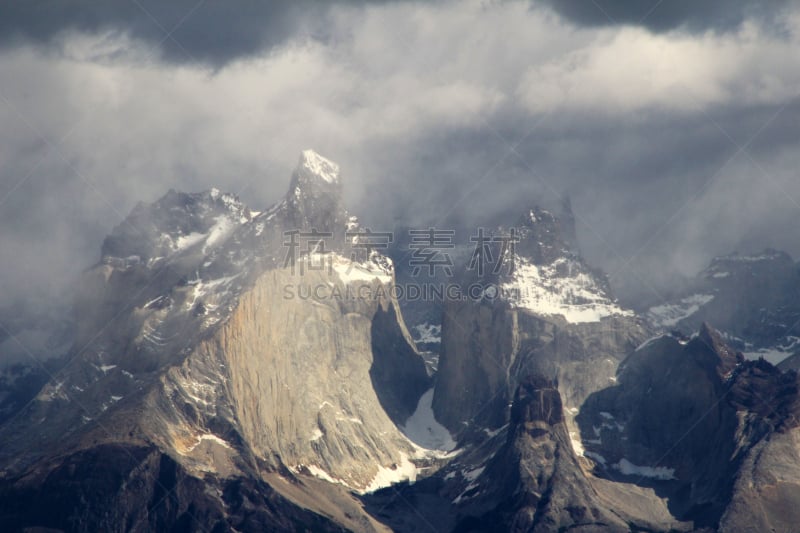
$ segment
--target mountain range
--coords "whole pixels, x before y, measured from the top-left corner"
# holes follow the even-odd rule
[[[800,268],[785,252],[715,257],[699,275],[656,306],[617,301],[604,274],[582,258],[568,201],[558,213],[535,205],[463,246],[428,228],[408,238],[372,231],[343,205],[344,180],[337,164],[309,149],[302,153],[285,196],[269,209],[253,210],[235,195],[215,189],[198,193],[169,192],[152,204],[139,204],[103,241],[99,261],[82,274],[69,298],[29,308],[18,302],[0,310],[0,358],[8,362],[0,375],[0,531],[520,531],[795,531],[800,520],[800,401],[796,368],[800,367]],[[409,287],[445,288],[431,297],[409,298]]]

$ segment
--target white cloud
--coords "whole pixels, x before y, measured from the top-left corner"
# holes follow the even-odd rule
[[[630,27],[591,29],[572,27],[548,12],[521,3],[473,1],[430,4],[417,2],[334,8],[324,42],[298,38],[257,58],[236,61],[216,72],[190,63],[179,65],[157,62],[153,49],[122,34],[65,35],[60,52],[7,47],[0,55],[0,92],[10,105],[0,101],[0,197],[31,171],[31,179],[0,206],[0,218],[15,204],[31,207],[14,211],[14,224],[4,222],[0,248],[11,242],[17,252],[4,271],[7,287],[31,276],[58,280],[66,263],[75,271],[93,260],[84,250],[98,250],[100,238],[139,200],[153,200],[169,188],[199,190],[215,186],[243,194],[243,199],[260,209],[283,193],[300,149],[311,147],[340,162],[351,203],[368,198],[367,185],[400,189],[407,179],[434,188],[439,181],[452,188],[443,175],[457,175],[466,191],[501,154],[477,152],[475,147],[505,146],[493,131],[518,120],[525,131],[539,113],[553,115],[541,143],[546,149],[536,165],[552,169],[547,178],[556,181],[570,173],[581,175],[591,196],[604,186],[596,176],[619,159],[636,160],[641,140],[608,133],[601,125],[584,139],[558,127],[584,129],[584,116],[621,121],[642,111],[677,111],[693,114],[719,106],[749,106],[787,102],[800,84],[797,16],[787,22],[787,34],[778,36],[747,23],[736,33],[694,35],[679,33],[652,34]],[[618,151],[599,152],[592,164],[575,170],[568,163],[592,147],[609,145]],[[431,144],[449,145],[454,135],[473,135],[459,154],[439,153]],[[534,181],[524,167],[505,176],[508,187],[516,180]],[[39,261],[34,273],[27,266],[32,258],[69,256],[69,261]],[[426,150],[441,156],[438,168],[419,156]],[[646,180],[650,169],[633,169],[630,180]],[[430,188],[413,198],[422,208],[432,195]],[[612,212],[600,233],[608,234],[618,220]],[[41,217],[50,217],[60,230],[49,232]],[[40,135],[58,147],[40,162],[49,148]],[[495,195],[503,201],[517,194],[507,190]],[[581,118],[570,124],[565,117],[574,111]],[[742,181],[743,198],[752,185]],[[594,215],[609,207],[597,203]],[[492,210],[491,198],[480,198]],[[617,192],[601,191],[608,198]]]
[[[657,109],[696,112],[710,106],[730,104],[767,104],[780,103],[795,96],[800,78],[800,57],[795,52],[800,44],[795,23],[790,35],[776,36],[748,22],[735,33],[708,33],[698,36],[677,32],[655,35],[641,28],[625,27],[600,31],[594,40],[544,63],[530,65],[517,92],[527,108],[533,112],[574,110],[612,113]]]

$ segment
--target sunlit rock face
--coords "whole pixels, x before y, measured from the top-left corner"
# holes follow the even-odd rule
[[[454,433],[476,427],[499,428],[508,421],[510,404],[519,379],[531,373],[557,378],[560,390],[568,409],[578,407],[589,394],[612,383],[619,361],[649,335],[647,329],[632,311],[622,308],[612,297],[605,278],[586,264],[575,249],[570,211],[559,217],[543,209],[533,208],[524,214],[513,227],[519,240],[515,247],[496,251],[503,268],[483,273],[467,272],[463,278],[464,287],[478,284],[488,288],[476,298],[446,302],[443,319],[441,353],[434,406],[437,417]]]
[[[416,323],[420,344],[442,350],[437,369],[415,349],[393,293],[395,271],[391,259],[366,246],[358,220],[344,208],[340,168],[317,153],[303,151],[285,197],[268,209],[255,212],[234,195],[215,190],[192,194],[171,191],[152,205],[140,204],[104,241],[100,261],[76,285],[77,294],[67,335],[74,342],[42,387],[41,375],[3,375],[0,402],[0,530],[150,531],[173,530],[254,531],[632,531],[792,530],[798,519],[798,377],[763,360],[749,361],[739,348],[742,339],[704,323],[681,334],[700,316],[715,317],[730,325],[757,314],[744,311],[725,314],[742,294],[747,306],[764,304],[764,321],[747,320],[763,338],[789,337],[778,325],[791,312],[789,287],[795,268],[788,256],[777,253],[716,259],[705,275],[707,288],[639,317],[615,301],[602,274],[589,267],[577,252],[572,216],[532,208],[516,221],[516,247],[491,249],[501,268],[478,272],[466,267],[456,280],[464,287],[479,286],[467,299],[445,301],[443,320]]]
[[[395,280],[391,260],[374,252],[366,255],[357,245],[358,220],[345,211],[341,197],[342,182],[337,165],[311,151],[304,151],[285,198],[267,211],[252,211],[235,196],[215,190],[191,195],[172,191],[152,205],[140,204],[104,242],[101,261],[83,276],[75,308],[82,318],[68,364],[9,425],[5,426],[0,471],[6,484],[32,469],[44,475],[59,464],[51,459],[53,451],[87,458],[97,446],[139,447],[170,458],[186,476],[213,480],[263,479],[272,475],[325,480],[360,493],[416,476],[415,462],[426,461],[431,453],[408,440],[397,426],[414,413],[420,396],[431,387],[424,363],[413,345],[390,289]],[[284,497],[307,507],[325,507],[326,499],[290,494]]]

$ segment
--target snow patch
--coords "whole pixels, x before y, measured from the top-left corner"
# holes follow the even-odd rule
[[[756,351],[743,352],[743,355],[749,360],[756,360],[762,358],[764,359],[773,365],[777,365],[785,359],[794,354],[792,352],[788,352],[778,348],[763,348]]]
[[[475,469],[474,469],[463,474],[463,477],[470,482],[474,481],[482,474],[486,467],[480,467]]]
[[[207,235],[203,233],[196,232],[192,232],[191,234],[179,236],[174,243],[174,247],[175,251],[182,251],[192,247],[203,241]]]
[[[570,323],[599,322],[602,318],[612,316],[634,316],[632,311],[623,309],[613,301],[609,297],[591,274],[584,271],[581,264],[569,258],[561,258],[548,265],[536,265],[521,257],[515,257],[515,268],[510,281],[500,285],[501,292],[513,306],[529,310],[540,315],[561,315]]]
[[[320,178],[328,183],[338,183],[340,170],[337,164],[320,155],[311,149],[307,149],[302,152],[300,160],[300,164],[301,168],[306,170],[311,174]]]
[[[331,254],[330,259],[333,270],[345,284],[350,284],[356,282],[371,282],[376,279],[382,283],[387,284],[392,282],[392,275],[383,268],[371,261],[359,262],[347,259],[337,254]]]
[[[451,451],[456,447],[456,443],[447,429],[436,421],[432,408],[434,390],[432,387],[422,395],[415,411],[406,421],[401,429],[408,439],[419,446],[429,450]]]
[[[676,303],[670,303],[657,306],[650,308],[647,315],[651,322],[657,327],[673,327],[683,320],[693,315],[699,311],[701,307],[709,303],[714,299],[714,295],[710,294],[696,294],[684,298]]]
[[[196,437],[196,442],[191,446],[187,448],[187,452],[191,452],[199,445],[204,441],[208,440],[230,450],[231,446],[228,442],[213,434],[208,433],[206,434],[202,434]]]
[[[152,299],[145,303],[142,307],[143,309],[147,309],[156,304],[161,302],[165,299],[165,295],[160,295],[155,298]]]
[[[227,216],[221,215],[215,219],[215,223],[208,232],[203,251],[204,255],[210,249],[225,241],[233,232],[236,227],[236,223]]]
[[[364,490],[363,493],[370,493],[382,488],[404,481],[416,482],[417,468],[409,459],[407,455],[401,452],[401,456],[400,465],[395,465],[395,469],[379,466],[377,474]]]
[[[577,456],[584,456],[585,450],[579,436],[574,432],[570,432],[569,435],[573,450]]]
[[[413,326],[413,329],[416,333],[414,340],[416,343],[429,344],[436,344],[441,343],[441,325],[437,325],[428,323],[424,323]]]
[[[387,257],[380,257],[387,264],[381,265],[373,261],[358,261],[346,258],[336,253],[321,253],[316,251],[299,257],[297,261],[308,265],[307,270],[325,271],[336,274],[341,281],[346,285],[357,283],[370,283],[376,280],[383,284],[390,284],[393,280],[391,260]]]
[[[661,480],[670,480],[674,479],[674,468],[659,467],[639,466],[632,463],[623,457],[619,462],[613,465],[613,468],[619,471],[624,475],[637,476]]]
[[[342,480],[331,477],[326,471],[319,467],[315,465],[308,465],[304,467],[314,476],[320,479],[333,483],[345,484]]]
[[[476,495],[478,494],[467,495],[480,485],[475,481],[483,472],[486,467],[480,467],[470,471],[462,473],[462,477],[470,482],[465,489],[453,501],[454,504],[460,504],[465,499]]]
[[[205,233],[197,232],[193,232],[186,235],[181,235],[174,239],[172,247],[175,252],[181,252],[198,245],[204,243],[202,251],[206,255],[212,248],[217,247],[224,242],[234,231],[238,225],[249,221],[245,218],[239,218],[235,219],[229,214],[223,214],[216,217],[212,226]],[[231,211],[235,211],[237,206],[232,196],[226,194],[221,197],[230,199],[226,204]],[[170,240],[170,236],[165,234],[161,239]]]
[[[40,392],[39,397],[43,401],[50,401],[58,398],[67,400],[68,398],[62,390],[64,384],[63,380],[47,386]]]
[[[239,272],[238,274],[205,281],[199,278],[187,282],[193,289],[192,298],[186,300],[186,308],[189,310],[193,309],[198,300],[213,295],[220,298],[226,294],[229,290],[229,285],[241,275]]]

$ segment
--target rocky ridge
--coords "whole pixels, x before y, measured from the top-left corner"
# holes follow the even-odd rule
[[[349,501],[350,515],[370,523],[352,497],[320,489],[316,477],[361,493],[417,475],[414,462],[426,464],[441,451],[421,449],[402,434],[396,424],[412,415],[429,382],[424,363],[415,349],[388,288],[393,282],[391,262],[377,253],[363,258],[346,232],[358,230],[358,221],[343,208],[338,167],[311,151],[303,152],[286,198],[267,211],[253,212],[234,196],[214,190],[197,194],[171,192],[151,206],[140,205],[104,242],[102,261],[84,276],[75,310],[84,316],[68,363],[15,419],[0,429],[6,437],[0,455],[0,475],[6,495],[23,494],[26,487],[52,479],[63,464],[53,460],[54,454],[77,462],[121,453],[134,456],[108,475],[130,477],[148,461],[165,462],[188,484],[205,483],[221,492],[198,504],[203,508],[226,509],[225,490],[232,483],[267,484],[288,509],[297,504],[324,515],[338,514],[336,500]],[[292,261],[287,261],[287,242],[293,230],[309,236]],[[123,518],[141,528],[157,518],[139,507]],[[103,525],[89,515],[78,527],[92,529]],[[163,483],[158,475],[141,481],[155,490]],[[375,297],[348,298],[359,287]],[[290,488],[305,477],[308,485]],[[325,296],[312,292],[323,287]]]
[[[741,351],[750,359],[765,358],[775,365],[800,352],[800,291],[800,269],[787,253],[768,249],[753,255],[733,254],[717,257],[677,296],[646,311],[645,316],[654,328],[664,331],[675,330],[689,335],[705,322],[712,324],[722,332],[730,344]]]
[[[391,289],[396,277],[391,259],[361,245],[358,220],[344,208],[339,166],[311,151],[304,151],[283,200],[260,213],[218,189],[190,195],[172,191],[152,205],[139,204],[103,243],[101,261],[83,276],[74,313],[81,317],[64,364],[38,394],[0,427],[0,529],[41,528],[69,531],[121,530],[306,531],[686,531],[791,530],[798,520],[798,377],[761,359],[747,360],[741,348],[760,351],[791,335],[795,266],[783,253],[718,258],[678,302],[640,317],[614,300],[605,277],[581,259],[570,210],[558,216],[541,208],[528,209],[514,226],[498,228],[493,237],[515,231],[520,241],[511,249],[492,241],[491,253],[502,268],[481,273],[462,264],[458,283],[482,288],[469,299],[444,301],[441,331],[431,324],[413,333],[425,348],[440,345],[438,369],[418,353]],[[721,322],[723,334],[701,320]]]
[[[618,362],[648,336],[648,331],[633,314],[616,303],[603,276],[589,267],[574,248],[574,236],[564,236],[559,218],[545,210],[534,207],[517,222],[519,241],[513,249],[496,250],[503,267],[480,275],[474,271],[465,271],[463,285],[481,284],[486,287],[480,298],[446,302],[443,316],[442,346],[434,405],[435,414],[452,432],[459,433],[472,426],[494,430],[508,423],[510,405],[520,378],[535,374],[558,380],[561,393],[569,409],[579,406],[588,395],[613,381]]]

